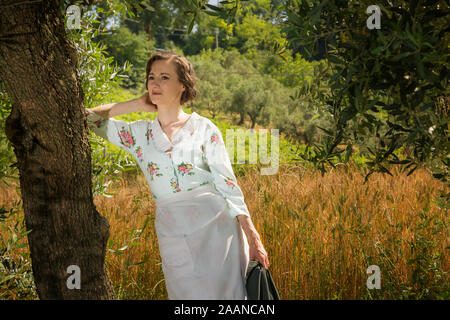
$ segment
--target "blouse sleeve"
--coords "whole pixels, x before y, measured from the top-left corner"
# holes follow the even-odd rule
[[[85,112],[89,129],[99,136],[103,138],[114,145],[119,147],[128,152],[133,153],[136,143],[136,138],[138,127],[142,120],[138,120],[133,122],[128,122],[111,118],[104,118],[85,107]]]
[[[205,159],[209,167],[213,177],[216,188],[223,196],[227,202],[230,214],[233,218],[239,215],[243,215],[250,216],[249,211],[245,203],[242,191],[238,185],[237,180],[233,171],[229,155],[223,140],[220,130],[213,124],[207,131],[207,139],[204,150],[205,155]]]

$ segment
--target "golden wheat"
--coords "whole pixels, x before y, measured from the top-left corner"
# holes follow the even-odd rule
[[[444,185],[431,177],[425,169],[418,170],[408,177],[393,167],[392,176],[374,173],[364,185],[364,175],[359,168],[353,165],[338,166],[323,176],[317,171],[293,165],[282,165],[276,175],[266,176],[260,175],[256,168],[248,168],[238,180],[254,223],[260,234],[271,264],[270,270],[282,299],[361,299],[380,298],[399,299],[405,297],[405,292],[421,292],[421,286],[429,290],[448,291],[448,269],[449,265],[448,246],[447,211],[439,209],[433,200]],[[139,172],[113,184],[118,194],[110,198],[96,197],[94,201],[98,211],[108,219],[111,227],[106,262],[108,273],[119,299],[167,299],[154,225],[155,206],[143,175]],[[368,276],[366,269],[371,265],[379,265],[381,273],[381,290],[368,290],[366,284]],[[6,205],[18,198],[14,187],[4,188],[0,195],[1,204]],[[423,267],[423,263],[435,264],[436,269]],[[142,230],[147,219],[148,225]]]

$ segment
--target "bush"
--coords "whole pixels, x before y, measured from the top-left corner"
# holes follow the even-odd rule
[[[25,225],[23,216],[18,217],[18,213],[22,211],[19,207],[21,201],[15,201],[10,209],[3,206],[0,207],[0,228],[7,231],[8,237],[6,241],[1,237],[0,254],[0,299],[37,299],[37,295],[32,272],[30,254],[28,250],[25,252],[20,249],[28,248],[28,243],[22,241],[31,230],[27,231]]]

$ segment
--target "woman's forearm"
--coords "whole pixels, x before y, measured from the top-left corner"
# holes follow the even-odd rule
[[[138,98],[123,102],[113,103],[103,105],[90,109],[92,111],[104,118],[109,118],[124,114],[141,111],[143,111],[143,104]]]
[[[238,215],[237,217],[247,236],[249,241],[249,260],[258,260],[264,267],[264,268],[268,269],[270,265],[268,258],[267,251],[265,250],[259,235],[254,226],[252,222],[250,217],[246,215]]]
[[[249,239],[250,244],[260,241],[260,237],[249,216],[245,215],[238,215],[237,217],[239,222],[241,225],[246,234]]]

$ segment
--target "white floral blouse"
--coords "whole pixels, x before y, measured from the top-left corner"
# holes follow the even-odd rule
[[[154,121],[140,120],[129,122],[112,118],[105,119],[85,107],[89,129],[96,134],[133,155],[140,167],[148,183],[154,199],[162,199],[179,192],[188,191],[203,185],[212,184],[227,202],[230,215],[234,217],[241,215],[250,216],[242,191],[238,185],[232,167],[231,162],[220,131],[212,121],[194,112],[181,128],[174,135],[171,142],[161,127],[157,117]]]

